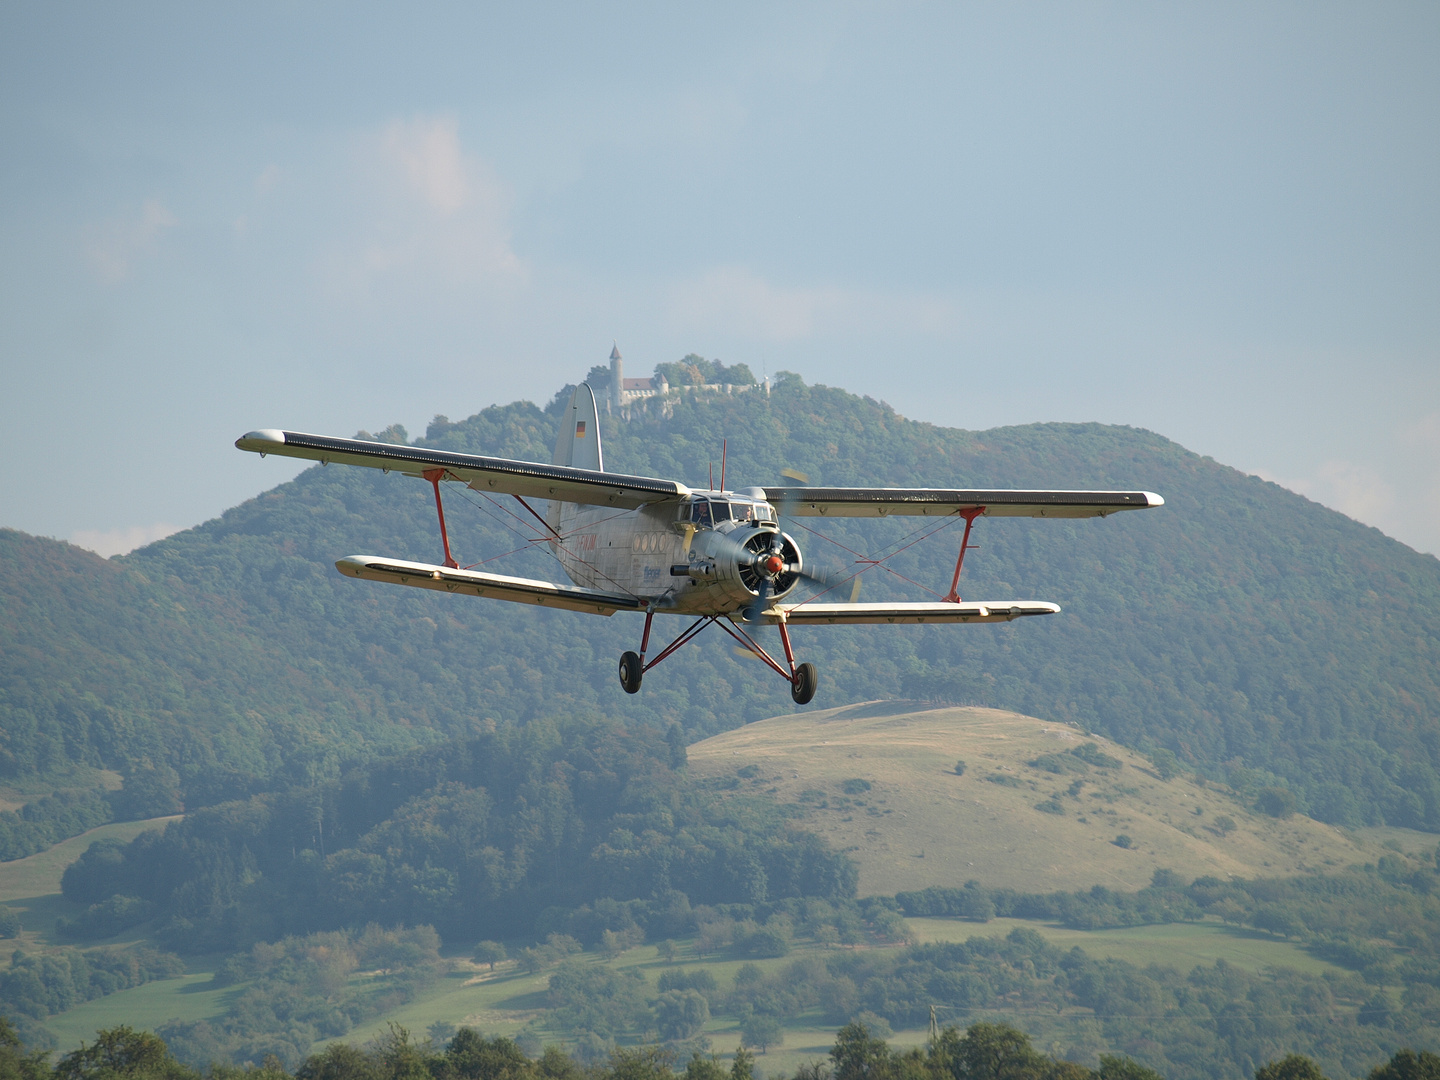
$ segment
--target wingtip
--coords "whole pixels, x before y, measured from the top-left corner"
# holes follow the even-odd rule
[[[1147,506],[1152,508],[1162,506],[1166,503],[1163,497],[1158,494],[1153,492],[1145,491],[1143,493],[1147,501]]]

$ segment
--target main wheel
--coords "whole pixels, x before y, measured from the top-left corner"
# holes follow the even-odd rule
[[[632,651],[626,651],[620,659],[618,669],[619,679],[623,689],[630,694],[635,694],[640,690],[643,674],[643,666],[640,656]]]
[[[804,705],[810,702],[815,695],[818,684],[818,676],[816,666],[812,663],[806,662],[798,666],[792,681],[792,699],[798,704]]]

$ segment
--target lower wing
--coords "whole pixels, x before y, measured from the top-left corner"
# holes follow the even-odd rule
[[[644,610],[646,603],[634,597],[577,587],[421,563],[370,556],[350,556],[335,563],[337,570],[348,576],[435,590],[610,616],[620,610]]]
[[[983,602],[853,603],[775,605],[763,613],[768,622],[785,621],[788,625],[807,624],[900,624],[1010,621],[1024,616],[1054,614],[1061,610],[1057,604],[1035,601],[1005,601],[1001,602]]]

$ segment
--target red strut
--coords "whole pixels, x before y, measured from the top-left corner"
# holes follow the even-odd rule
[[[448,537],[439,488],[439,483],[446,473],[444,469],[426,470],[422,475],[428,481],[432,483],[442,539],[444,554],[444,565],[448,568],[458,568],[458,562],[452,557],[449,546]]]
[[[948,602],[957,603],[961,602],[958,592],[958,581],[960,576],[964,558],[969,545],[969,538],[975,518],[986,512],[984,506],[958,511],[959,515],[964,517],[966,524],[950,590],[943,599]]]

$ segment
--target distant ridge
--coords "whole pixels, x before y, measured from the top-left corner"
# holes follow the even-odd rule
[[[1254,795],[1267,786],[1289,786],[1301,809],[1327,822],[1440,827],[1440,562],[1337,513],[1141,430],[1093,424],[1041,424],[974,432],[910,422],[880,403],[787,377],[770,394],[676,402],[672,415],[603,420],[609,468],[699,483],[726,437],[731,485],[775,482],[786,467],[818,483],[970,486],[1143,487],[1165,495],[1164,509],[1092,523],[981,521],[960,592],[1058,601],[1065,611],[1042,626],[797,631],[797,647],[821,668],[820,707],[896,695],[978,703],[1087,727],[1129,746],[1170,748],[1184,764]],[[346,762],[497,724],[561,714],[610,715],[662,726],[679,721],[695,739],[774,714],[789,704],[781,683],[711,639],[655,670],[640,696],[627,699],[614,679],[615,657],[638,641],[638,620],[604,620],[365,585],[335,575],[333,560],[359,550],[430,559],[438,549],[427,487],[401,477],[317,467],[203,525],[108,562],[66,545],[0,530],[0,782],[50,773],[76,761],[172,781],[188,807],[337,773]],[[426,443],[443,448],[548,461],[554,418],[523,401],[430,427]],[[453,546],[463,563],[523,549],[490,567],[534,576],[556,573],[497,505],[448,488]],[[894,559],[895,571],[938,590],[947,586],[957,538],[944,533]],[[822,532],[861,552],[899,540],[903,523],[824,522]],[[879,570],[863,577],[866,599],[926,595]],[[840,568],[852,557],[795,527],[808,559]]]

